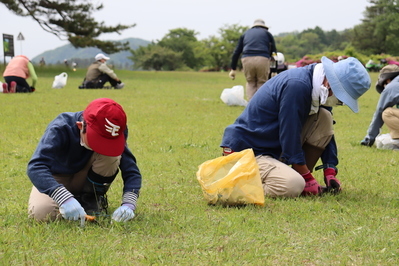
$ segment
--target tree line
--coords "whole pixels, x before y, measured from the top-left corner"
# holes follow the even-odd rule
[[[399,55],[399,9],[399,4],[393,0],[370,0],[371,6],[365,8],[363,21],[354,27],[339,32],[335,30],[324,31],[318,26],[312,29],[307,29],[301,32],[284,33],[274,37],[278,51],[283,53],[287,62],[296,62],[305,56],[316,59],[324,55],[331,57],[346,56],[355,56],[364,63],[370,59],[378,60],[384,58],[396,59],[395,55]],[[189,69],[214,71],[227,70],[230,66],[231,56],[240,37],[248,28],[236,24],[225,26],[219,29],[218,36],[212,36],[201,41],[196,38],[197,33],[193,30],[181,28],[171,30],[162,39],[147,46],[133,51],[131,58],[136,68],[148,70],[185,70]]]
[[[397,58],[393,55],[399,55],[399,46],[397,45],[399,36],[399,3],[395,0],[369,0],[370,6],[366,7],[362,21],[359,25],[339,32],[335,30],[329,31],[324,31],[319,27],[302,31],[275,35],[277,50],[285,55],[286,61],[294,62],[305,56],[317,58],[321,55],[338,56],[338,55],[355,56],[364,63],[367,59]],[[179,28],[170,30],[162,39],[131,51],[131,59],[134,63],[135,68],[147,70],[199,70],[214,71],[227,70],[230,66],[231,57],[240,36],[249,28],[236,24],[225,26],[219,29],[217,35],[201,40],[197,40],[198,33],[191,29]],[[98,22],[91,15],[104,7],[100,4],[94,4],[89,0],[51,1],[31,0],[28,4],[24,1],[0,0],[10,11],[19,16],[30,16],[45,30],[58,36],[67,38],[74,47],[96,47],[109,54],[129,49],[127,43],[105,41],[97,40],[101,34],[113,32],[120,32],[136,25],[127,25],[105,26],[103,22]]]

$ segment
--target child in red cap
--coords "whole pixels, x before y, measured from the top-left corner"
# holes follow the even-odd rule
[[[128,132],[126,115],[122,107],[112,99],[100,98],[91,102],[84,111],[61,113],[49,124],[36,149],[28,165],[27,173],[34,186],[30,195],[28,208],[29,216],[39,221],[54,220],[61,214],[63,218],[70,220],[85,219],[86,214],[97,215],[107,211],[108,204],[106,194],[111,184],[117,175],[120,168],[124,182],[122,204],[112,215],[112,219],[116,221],[126,221],[133,218],[141,184],[141,175],[134,156],[127,146],[126,141]]]

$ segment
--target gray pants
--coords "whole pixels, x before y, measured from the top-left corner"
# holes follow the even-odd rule
[[[64,185],[66,189],[75,195],[80,194],[84,186],[90,167],[96,174],[107,177],[114,175],[118,169],[120,162],[121,156],[113,157],[105,156],[94,152],[91,158],[83,169],[75,174],[69,175],[58,174],[53,176],[56,180],[58,182]],[[33,218],[39,221],[55,220],[56,218],[60,216],[59,211],[59,207],[56,202],[52,200],[52,198],[45,194],[39,192],[35,186],[33,186],[30,194],[28,206],[28,214],[29,218]]]

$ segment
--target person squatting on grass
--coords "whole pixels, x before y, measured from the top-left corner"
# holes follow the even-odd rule
[[[26,56],[22,55],[18,55],[11,59],[7,65],[3,75],[5,82],[3,85],[3,93],[19,93],[34,92],[37,80],[37,76],[33,65]],[[32,85],[31,87],[25,79],[31,77],[32,81]]]
[[[79,88],[83,89],[84,88],[103,88],[105,83],[108,82],[116,89],[121,89],[124,87],[124,83],[120,80],[113,70],[106,65],[106,61],[110,59],[110,58],[101,53],[100,53],[95,56],[96,61],[91,64],[88,68],[86,75],[82,84]]]
[[[107,212],[108,204],[106,194],[111,184],[117,175],[120,168],[124,184],[121,206],[113,212],[112,219],[116,221],[125,221],[133,219],[142,179],[134,156],[127,146],[126,140],[128,136],[127,120],[126,115],[122,107],[112,99],[100,98],[91,102],[84,111],[60,113],[48,126],[28,164],[27,173],[33,185],[29,200],[28,212],[29,217],[41,221],[55,220],[61,216],[69,220],[84,219],[86,214],[96,215]]]
[[[369,89],[371,80],[368,73],[363,65],[357,59],[352,57],[335,63],[324,56],[320,62],[299,68],[287,70],[272,78],[259,89],[236,121],[225,129],[221,145],[224,155],[249,148],[253,148],[259,168],[265,195],[273,197],[281,196],[286,197],[295,197],[301,195],[315,195],[320,194],[324,191],[312,174],[313,168],[334,135],[332,113],[321,106],[336,106],[342,102],[350,107],[353,112],[358,112],[358,104],[357,99]],[[328,188],[336,191],[340,189],[340,184],[335,175],[329,175],[327,182]]]
[[[236,69],[239,56],[242,53],[241,59],[245,77],[247,82],[246,85],[246,93],[248,102],[252,98],[254,94],[269,78],[270,66],[270,59],[273,58],[272,55],[277,53],[273,35],[268,30],[268,28],[263,20],[258,19],[254,21],[254,25],[241,36],[233,54],[231,62],[231,70],[229,73],[229,77],[234,80],[236,75]]]
[[[399,139],[399,109],[391,107],[399,104],[399,66],[395,65],[387,65],[381,69],[376,86],[377,92],[381,94],[378,102],[371,122],[367,131],[365,138],[361,141],[361,145],[367,146],[371,147],[374,143],[376,138],[380,132],[380,130],[384,123],[386,124],[389,130],[389,133],[392,139]]]

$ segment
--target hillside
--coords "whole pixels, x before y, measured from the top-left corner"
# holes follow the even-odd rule
[[[68,44],[49,51],[44,52],[35,57],[31,60],[34,64],[38,64],[43,57],[47,65],[63,64],[65,59],[70,63],[75,62],[81,67],[85,67],[92,63],[96,54],[102,52],[102,51],[97,48],[75,48],[70,44]],[[131,56],[131,52],[129,50],[107,55],[111,58],[106,64],[113,65],[118,68],[127,69],[131,69],[133,65],[133,62],[127,58]],[[142,39],[136,38],[126,38],[128,39],[118,40],[121,42],[129,42],[130,49],[134,50],[141,46],[146,46],[151,42]]]

